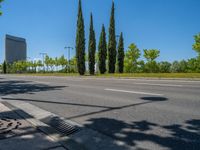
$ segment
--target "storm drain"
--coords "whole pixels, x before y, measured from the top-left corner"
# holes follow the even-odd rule
[[[43,122],[46,124],[47,124],[63,134],[67,136],[68,136],[77,132],[80,130],[79,128],[75,126],[70,124],[64,120],[58,117],[54,116],[49,116],[51,117],[48,117],[44,119],[40,120]]]

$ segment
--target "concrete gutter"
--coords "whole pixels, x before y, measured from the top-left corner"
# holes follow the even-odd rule
[[[126,145],[126,144],[120,141],[115,140],[110,137],[93,130],[85,127],[77,123],[58,116],[57,115],[42,109],[33,105],[29,103],[10,100],[8,101],[9,100],[1,102],[8,107],[13,110],[19,109],[23,111],[17,111],[17,113],[29,122],[34,126],[46,134],[57,142],[58,142],[64,147],[70,150],[112,150],[110,149],[117,150],[132,150],[135,148]],[[55,117],[59,118],[69,124],[75,126],[80,129],[79,131],[68,136],[67,136],[41,121],[49,117]],[[28,118],[27,120],[27,114],[32,116],[34,118]]]

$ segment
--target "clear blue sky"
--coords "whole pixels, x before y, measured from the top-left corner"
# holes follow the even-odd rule
[[[200,0],[115,0],[116,12],[116,32],[118,35],[121,31],[124,33],[125,45],[125,50],[131,42],[135,43],[140,50],[155,48],[161,50],[161,55],[158,60],[162,61],[166,60],[170,61],[183,59],[187,59],[192,57],[196,57],[196,53],[192,50],[193,38],[194,35],[200,32],[200,12],[199,8],[200,4]],[[10,34],[26,38],[28,46],[28,56],[32,58],[40,58],[39,52],[47,52],[52,57],[63,55],[67,56],[67,51],[63,49],[66,46],[75,46],[76,25],[77,15],[78,0],[5,0],[2,6],[2,9],[4,13],[0,18],[0,62],[2,62],[4,58],[4,40],[5,34]],[[89,17],[91,12],[93,12],[96,35],[97,42],[98,41],[102,23],[104,23],[108,32],[110,13],[112,0],[82,0],[84,18],[85,20],[86,42],[88,44]]]

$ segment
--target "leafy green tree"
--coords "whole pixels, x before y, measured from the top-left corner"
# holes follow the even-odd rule
[[[178,73],[184,73],[189,72],[188,63],[187,61],[183,60],[179,61],[174,61],[172,64],[171,68],[171,72]]]
[[[1,9],[1,4],[3,1],[4,0],[0,0],[0,7]],[[2,15],[2,11],[0,9],[0,17]]]
[[[200,58],[200,33],[194,36],[195,42],[193,45],[193,48],[198,54]]]
[[[34,61],[29,61],[29,65],[31,69],[31,72],[35,72],[36,69],[35,68]]]
[[[46,54],[44,61],[45,64],[47,68],[47,72],[48,72],[50,64],[50,57],[47,55]]]
[[[70,72],[73,73],[77,73],[78,72],[77,65],[77,61],[76,57],[72,57],[74,58],[71,58],[70,63],[71,68],[70,66]]]
[[[18,61],[13,63],[14,67],[13,71],[17,73],[22,73],[27,71],[28,63],[25,61]]]
[[[62,71],[63,70],[65,66],[66,66],[68,62],[67,59],[66,60],[63,54],[59,59],[59,65],[63,66],[62,67]]]
[[[199,73],[200,71],[200,62],[198,58],[193,58],[189,59],[187,63],[188,71],[189,72],[193,73],[192,72],[194,73],[195,72]]]
[[[99,69],[100,73],[103,74],[106,72],[106,63],[107,53],[107,49],[106,34],[104,25],[102,25],[102,29],[99,41],[98,50],[98,55],[99,59],[98,57],[99,63],[98,61]]]
[[[180,72],[185,73],[188,71],[188,66],[187,61],[183,60],[182,60],[179,62],[180,66]]]
[[[147,60],[148,61],[145,66],[147,67],[145,67],[147,72],[152,72],[150,73],[154,72],[158,72],[159,70],[158,66],[155,60],[158,56],[159,58],[160,52],[160,51],[156,49],[148,49],[150,50],[144,49],[144,56]]]
[[[124,62],[125,60],[124,64],[125,72],[130,73],[137,72],[138,60],[141,55],[140,51],[135,44],[132,43],[132,45],[131,43],[125,55],[125,59]]]
[[[37,71],[37,61],[36,60],[32,62],[34,63],[32,64],[33,66],[33,70],[35,74]]]
[[[177,73],[181,72],[181,68],[179,62],[178,61],[174,61],[172,64],[171,68],[171,72],[176,73]]]
[[[160,51],[156,49],[148,49],[150,50],[145,49],[144,52],[144,56],[147,60],[148,61],[154,61],[158,56],[159,58],[160,52]]]
[[[159,68],[159,72],[164,73],[170,73],[171,63],[167,62],[168,61],[165,61],[161,62],[158,64]]]
[[[145,62],[142,60],[141,60],[137,62],[137,71],[138,73],[142,73],[145,72]]]
[[[30,62],[31,61],[26,61],[27,72],[29,73],[31,71]]]
[[[5,60],[3,63],[3,73],[6,74],[7,72],[7,64]]]
[[[36,61],[36,68],[38,67],[40,71],[41,66],[42,68],[43,66],[43,64],[41,60],[37,60],[39,61]],[[37,70],[38,69],[36,69],[36,70]]]
[[[95,60],[96,44],[95,33],[93,25],[93,17],[91,12],[90,23],[90,27],[89,42],[88,48],[89,60],[89,71],[91,75],[94,75],[95,71]]]
[[[60,64],[59,65],[59,60],[56,56],[54,60],[54,61],[56,69],[56,71],[58,71],[58,67]]]
[[[123,33],[120,34],[120,35],[118,47],[118,65],[119,73],[123,73],[124,71],[124,55],[125,57],[124,50],[124,44]]]
[[[51,69],[51,72],[53,72],[55,63],[55,60],[54,59],[50,57],[49,61],[49,65]]]
[[[109,73],[113,73],[115,72],[116,56],[116,41],[115,26],[115,11],[114,0],[112,3],[111,15],[110,20],[109,35],[108,51],[108,61]]]
[[[82,11],[81,0],[79,0],[78,13],[77,27],[76,36],[76,51],[77,63],[78,71],[80,75],[84,75],[85,73],[85,38],[84,21]]]

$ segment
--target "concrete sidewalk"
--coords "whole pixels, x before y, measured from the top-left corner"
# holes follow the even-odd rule
[[[55,141],[50,137],[46,135],[31,124],[27,121],[21,117],[14,111],[5,106],[4,104],[0,103],[0,150],[66,150],[62,145]],[[27,119],[32,117],[27,115]]]

